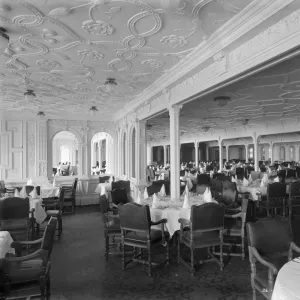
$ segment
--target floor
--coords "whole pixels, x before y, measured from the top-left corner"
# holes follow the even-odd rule
[[[218,265],[213,262],[201,265],[196,275],[192,278],[188,270],[183,266],[176,263],[175,249],[173,249],[172,264],[153,270],[153,277],[148,277],[146,266],[132,263],[125,272],[121,270],[121,256],[111,256],[107,262],[104,257],[104,243],[102,219],[97,206],[82,208],[78,208],[75,215],[64,216],[63,221],[64,231],[60,242],[56,241],[54,247],[52,258],[51,282],[52,300],[81,300],[85,299],[90,300],[96,299],[107,300],[141,300],[145,299],[150,300],[158,299],[165,300],[191,300],[195,299],[216,300],[243,300],[252,299],[252,293],[250,285],[250,269],[248,260],[243,261],[238,257],[230,258],[222,273],[219,269]],[[258,296],[256,300],[262,300],[264,297]]]

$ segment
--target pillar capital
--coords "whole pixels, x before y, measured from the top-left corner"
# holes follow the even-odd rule
[[[176,115],[177,113],[179,116],[180,112],[181,108],[182,110],[183,105],[175,104],[177,105],[173,105],[169,106],[169,115],[171,116],[172,114]]]

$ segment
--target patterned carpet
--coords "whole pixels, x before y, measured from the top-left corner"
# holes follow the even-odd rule
[[[175,249],[173,249],[172,260],[170,264],[154,269],[152,278],[148,277],[146,265],[131,263],[124,273],[121,269],[121,256],[110,256],[108,263],[104,258],[104,246],[103,227],[100,213],[97,207],[88,207],[86,208],[78,208],[75,215],[63,216],[64,230],[62,240],[55,243],[52,258],[51,282],[52,300],[78,300],[86,299],[91,300],[96,299],[111,300],[115,299],[120,300],[152,300],[156,299],[167,300],[191,300],[195,299],[216,300],[243,300],[252,299],[252,293],[250,285],[250,270],[248,258],[244,262],[237,256],[229,260],[225,259],[226,265],[223,272],[220,271],[218,265],[212,262],[200,265],[195,276],[191,277],[189,271],[183,266],[176,263]],[[256,300],[263,300],[263,296],[258,296]],[[183,255],[188,254],[187,249]],[[202,256],[199,252],[197,257]]]

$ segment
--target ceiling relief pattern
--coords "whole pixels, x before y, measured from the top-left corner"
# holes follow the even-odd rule
[[[227,87],[189,103],[183,105],[180,114],[180,127],[181,137],[185,139],[197,136],[208,140],[213,135],[219,135],[225,138],[229,131],[237,132],[266,131],[272,127],[279,126],[284,129],[287,124],[294,124],[299,127],[300,121],[300,58],[296,57]],[[169,138],[169,114],[165,113],[147,121],[147,133],[149,141],[162,141]],[[226,96],[230,98],[227,103],[219,103],[213,99],[218,96]]]
[[[1,72],[0,77],[0,108],[5,110],[34,112],[43,111],[50,116],[55,113],[69,113],[88,116],[90,106],[97,106],[99,117],[110,119],[116,113],[142,93],[144,89],[153,84],[164,74],[170,70],[203,42],[207,41],[212,34],[249,4],[252,0],[211,0],[193,1],[182,0],[179,7],[175,12],[163,8],[160,0],[108,0],[103,4],[98,0],[76,2],[65,0],[44,1],[36,0],[0,0],[0,21],[10,38],[9,44],[4,54],[0,55]],[[28,89],[33,89],[37,98],[27,102],[24,98],[24,92]],[[107,78],[115,78],[117,84],[114,89],[107,89],[105,83]]]

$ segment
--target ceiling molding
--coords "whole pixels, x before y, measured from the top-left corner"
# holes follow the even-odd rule
[[[214,56],[223,49],[254,28],[289,4],[295,0],[275,0],[270,4],[270,0],[255,0],[248,5],[248,6],[226,23],[214,33],[208,41],[202,43],[184,59],[182,60],[142,92],[138,97],[123,108],[122,111],[117,112],[115,118],[117,120],[123,117],[131,111],[131,110],[140,106],[146,101],[160,92],[202,63]]]

